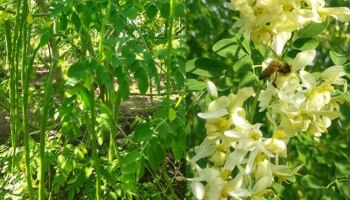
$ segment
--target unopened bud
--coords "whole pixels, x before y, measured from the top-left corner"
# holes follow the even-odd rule
[[[208,92],[209,95],[214,99],[218,98],[218,92],[216,87],[214,83],[209,80],[206,82],[206,88]]]

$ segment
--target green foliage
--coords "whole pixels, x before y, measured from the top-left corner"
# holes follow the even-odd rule
[[[210,59],[206,58],[196,58],[191,60],[186,63],[186,72],[200,76],[207,77],[219,77],[222,75],[223,71],[223,69],[214,61]]]
[[[59,68],[55,74],[54,94],[50,94],[53,99],[48,110],[47,127],[45,141],[45,187],[38,192],[38,169],[39,151],[36,147],[30,150],[30,164],[35,165],[32,169],[33,186],[36,195],[43,191],[44,197],[54,199],[95,199],[99,196],[103,199],[171,199],[183,198],[184,187],[175,186],[174,176],[183,176],[180,168],[183,164],[182,159],[186,151],[185,134],[185,108],[183,99],[186,69],[184,56],[187,52],[183,31],[183,21],[185,6],[184,1],[175,1],[175,6],[171,8],[168,1],[111,1],[110,8],[106,0],[90,1],[80,1],[72,0],[64,1],[55,0],[47,2],[43,1],[32,6],[29,12],[33,15],[32,34],[27,38],[30,43],[29,51],[30,56],[33,48],[39,47],[38,56],[34,58],[34,77],[41,71],[46,71],[36,80],[42,85],[48,78],[46,72],[53,62],[58,62]],[[13,199],[28,198],[28,191],[24,177],[24,168],[23,147],[19,146],[15,158],[22,166],[16,166],[14,175],[3,169],[0,173],[0,186],[1,184],[0,199]],[[29,110],[40,118],[45,85],[31,88]],[[5,143],[1,148],[1,153],[7,155],[0,158],[1,169],[11,168],[11,144]],[[40,146],[36,127],[39,123],[35,116],[31,120],[33,127],[30,140],[33,146]],[[167,41],[171,9],[174,9],[174,37]],[[168,60],[170,61],[170,82],[165,82],[164,78]],[[171,99],[162,98],[165,87],[170,87]],[[8,10],[16,10],[17,2],[5,4]],[[97,160],[94,156],[94,136],[97,143]],[[172,44],[169,57],[167,53],[167,44]],[[0,53],[5,51],[5,45],[0,43]],[[10,25],[16,25],[15,18],[10,18]],[[15,12],[10,11],[9,15],[16,17]],[[0,59],[0,63],[7,63],[6,59]],[[17,96],[21,102],[21,90]],[[95,185],[99,178],[101,181],[100,185]],[[5,31],[1,25],[0,32]],[[176,175],[169,172],[176,171]],[[20,69],[25,67],[19,64]],[[96,162],[100,167],[98,171]],[[14,32],[14,27],[9,28]],[[169,106],[164,102],[170,102]]]
[[[297,32],[298,37],[303,38],[311,38],[316,36],[322,33],[327,27],[329,23],[329,21],[326,21],[322,23],[313,23],[308,25],[302,29]]]

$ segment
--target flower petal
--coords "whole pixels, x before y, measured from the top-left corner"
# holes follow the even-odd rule
[[[242,161],[247,152],[247,151],[236,149],[234,152],[230,153],[226,160],[225,164],[223,168],[224,169],[226,169],[233,170],[235,167],[237,165]]]
[[[303,84],[307,89],[311,89],[316,86],[316,80],[314,76],[310,73],[306,71],[302,70],[300,72],[300,76],[302,80]]]
[[[217,147],[215,144],[210,144],[212,145],[207,146],[202,149],[200,149],[197,153],[191,160],[191,162],[195,163],[196,162],[201,159],[209,156],[212,155]]]
[[[194,195],[198,200],[202,200],[203,199],[205,194],[205,190],[204,185],[200,182],[192,182],[190,185],[190,187],[192,191],[192,192]]]
[[[245,169],[245,173],[248,174],[250,173],[256,158],[259,152],[259,148],[255,148],[252,152],[251,151],[248,159],[248,162]]]
[[[329,7],[327,8],[318,8],[317,10],[320,15],[332,16],[334,18],[342,22],[346,22],[350,21],[350,9],[346,7]]]
[[[238,139],[242,136],[242,133],[236,132],[238,131],[229,130],[227,131],[225,131],[224,134],[225,136],[233,138]]]
[[[277,55],[281,55],[283,51],[284,47],[284,46],[286,43],[291,37],[291,32],[279,32],[274,38],[272,42],[271,48],[274,50]]]
[[[267,176],[260,178],[256,183],[253,188],[254,189],[252,189],[254,193],[258,193],[262,191],[268,187],[270,187],[272,182],[271,177]]]
[[[214,119],[224,116],[228,114],[228,112],[226,108],[222,108],[218,110],[213,112],[202,113],[198,113],[198,117],[199,117],[203,119]]]
[[[306,66],[312,64],[313,61],[316,55],[316,51],[314,50],[307,50],[309,51],[304,51],[297,54],[292,65],[293,67],[293,71],[297,71],[304,68]]]

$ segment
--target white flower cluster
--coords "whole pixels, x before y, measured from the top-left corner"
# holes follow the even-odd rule
[[[305,67],[312,64],[317,52],[310,50],[298,53],[292,63],[284,63],[283,66],[291,68],[280,73],[277,66],[273,67],[272,73],[262,74],[262,78],[268,78],[266,88],[255,94],[253,88],[240,88],[237,93],[219,97],[216,87],[213,82],[207,81],[207,91],[213,100],[208,105],[206,112],[197,114],[200,118],[205,119],[206,138],[199,146],[195,147],[195,156],[189,161],[195,172],[195,177],[189,180],[194,199],[220,200],[225,199],[250,199],[259,200],[265,199],[266,195],[272,194],[271,186],[275,180],[284,181],[288,177],[296,174],[301,166],[291,169],[286,165],[280,164],[279,157],[287,157],[287,145],[291,137],[298,133],[305,132],[309,133],[316,138],[327,132],[327,128],[331,125],[331,120],[338,118],[340,105],[343,101],[339,94],[339,87],[345,92],[347,88],[347,81],[343,78],[345,74],[343,66],[335,66],[328,68],[320,74],[313,74],[306,71]],[[350,9],[341,7],[337,8],[325,8],[325,0],[231,0],[232,9],[240,12],[240,18],[236,24],[242,33],[256,43],[268,45],[278,55],[282,54],[285,44],[290,38],[292,32],[301,28],[310,23],[319,23],[324,21],[327,15],[342,21],[350,21]],[[273,136],[269,138],[264,135],[260,129],[261,123],[251,124],[246,118],[246,112],[243,105],[251,96],[258,99],[260,112],[266,110],[266,117],[273,126]],[[262,65],[264,71],[270,66],[272,58],[268,58]]]
[[[260,130],[261,124],[252,124],[246,120],[246,112],[243,106],[244,102],[250,97],[255,95],[252,88],[243,88],[238,91],[236,95],[222,96],[209,103],[207,112],[198,114],[199,117],[207,120],[205,125],[207,136],[200,146],[195,147],[195,151],[196,155],[190,161],[198,173],[199,177],[190,179],[191,183],[190,186],[196,199],[206,199],[210,200],[225,199],[229,197],[246,199],[244,198],[262,199],[264,195],[271,192],[270,188],[275,179],[277,175],[281,180],[285,180],[285,177],[293,175],[299,169],[291,170],[285,165],[281,165],[277,162],[279,157],[286,157],[287,154],[286,143],[280,139],[281,134],[275,134],[273,138],[265,138]],[[207,85],[208,91],[214,98],[217,96],[216,87],[212,82],[208,81]],[[204,158],[208,159],[211,164],[203,168],[196,164],[199,160]]]
[[[336,7],[338,8],[325,7],[325,0],[243,0],[231,0],[231,9],[240,12],[240,19],[236,22],[235,26],[240,28],[240,32],[257,43],[265,43],[272,39],[283,38],[286,42],[290,37],[292,32],[301,28],[311,23],[320,23],[325,21],[326,17],[330,16],[342,22],[350,21],[350,9],[345,7]]]
[[[319,137],[323,133],[327,132],[327,128],[331,125],[331,120],[339,117],[339,107],[343,100],[339,95],[333,95],[337,93],[336,87],[342,86],[344,93],[347,89],[347,84],[346,79],[342,78],[345,74],[344,70],[342,66],[336,66],[330,67],[323,71],[319,77],[304,70],[302,66],[291,66],[302,69],[286,76],[276,76],[275,85],[269,83],[266,89],[261,91],[259,97],[260,107],[260,111],[267,109],[267,116],[270,122],[274,125],[274,129],[282,131],[285,133],[284,139],[288,140],[298,132],[305,131],[311,134],[315,137]],[[297,59],[302,57],[305,64],[314,59],[315,55],[315,51],[308,51],[299,53],[294,63],[300,63]]]

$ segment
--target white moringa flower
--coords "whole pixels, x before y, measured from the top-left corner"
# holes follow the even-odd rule
[[[308,0],[306,1],[309,6],[311,6],[314,15],[319,17],[320,21],[314,21],[316,22],[320,22],[324,21],[327,16],[330,16],[342,22],[345,22],[350,21],[350,9],[346,7],[324,7],[325,5],[325,1],[323,0]]]
[[[287,1],[265,0],[252,0],[248,1],[244,0],[231,0],[231,4],[230,8],[240,12],[240,19],[236,22],[234,26],[239,27],[241,32],[248,38],[252,39],[256,43],[261,43],[268,44],[268,42],[274,40],[274,43],[278,43],[283,47],[286,41],[290,39],[290,34],[294,31],[302,28],[311,23],[320,23],[325,21],[326,17],[330,16],[342,22],[350,21],[350,9],[345,7],[325,7],[325,2],[322,0],[293,0]],[[277,54],[280,53],[281,48],[278,48]]]
[[[278,33],[272,38],[272,42],[271,47],[275,52],[278,56],[282,55],[283,50],[285,45],[287,42],[291,37],[291,32],[280,32],[282,33]]]
[[[321,78],[325,81],[321,84],[325,85],[329,84],[334,85],[343,85],[343,91],[346,92],[347,90],[347,80],[341,77],[345,76],[345,72],[342,66],[333,66],[328,68],[322,72],[322,76]]]
[[[282,157],[286,157],[286,155],[287,151],[285,142],[279,139],[274,138],[270,138],[266,140],[265,139],[264,144],[269,151],[274,154],[284,156]]]
[[[205,138],[203,142],[202,142],[200,146],[196,146],[194,149],[196,154],[190,161],[193,163],[194,163],[203,158],[205,158],[213,154],[215,151],[217,147],[217,144],[218,140],[216,140]]]
[[[260,111],[267,109],[269,118],[275,124],[279,124],[277,128],[284,131],[286,135],[290,137],[301,131],[306,131],[316,137],[327,131],[327,128],[331,125],[331,121],[339,116],[339,103],[342,101],[337,97],[332,96],[336,86],[343,86],[343,90],[346,91],[347,87],[346,80],[342,77],[346,74],[341,66],[335,66],[328,68],[326,72],[322,73],[321,78],[317,79],[314,75],[304,70],[304,66],[310,62],[311,58],[305,55],[313,55],[313,53],[298,54],[294,62],[294,72],[287,76],[280,77],[279,82],[276,81],[277,88],[271,85],[267,86],[266,90],[263,90],[259,96],[260,106]],[[306,61],[299,62],[298,59],[302,60],[303,57]],[[302,69],[299,71],[295,70]]]
[[[221,136],[224,132],[226,130],[233,124],[237,126],[244,127],[251,125],[244,119],[245,115],[245,111],[242,107],[244,102],[250,97],[254,95],[254,92],[252,88],[241,88],[237,93],[237,95],[231,94],[227,97],[223,96],[209,103],[208,108],[208,112],[204,113],[199,113],[198,115],[199,117],[207,120],[206,125],[207,135],[212,139]]]
[[[197,183],[195,186],[192,182],[192,187],[191,187],[193,194],[195,191],[198,195],[197,199],[201,199],[198,197],[202,197],[202,199],[211,200],[219,200],[224,198],[228,195],[227,193],[229,192],[233,194],[237,194],[235,192],[241,190],[239,190],[242,184],[242,180],[238,175],[233,181],[230,177],[231,172],[226,170],[222,170],[213,168],[206,168],[202,169],[198,170],[199,177],[195,179],[194,180],[194,181],[199,180],[207,182],[203,192],[203,188]],[[204,194],[203,197],[200,195]]]
[[[195,169],[195,177],[188,180],[191,182],[189,186],[193,194],[193,198],[203,200],[244,199],[263,199],[264,194],[271,190],[269,189],[274,181],[273,166],[279,166],[278,161],[278,156],[286,156],[287,152],[285,142],[279,139],[281,134],[275,134],[273,138],[264,138],[260,128],[262,124],[251,124],[246,118],[246,112],[243,104],[249,97],[254,96],[254,92],[252,88],[241,88],[237,93],[219,97],[212,101],[208,105],[207,112],[199,113],[198,116],[206,121],[205,127],[207,136],[200,145],[194,148],[195,154],[189,162]],[[199,160],[207,158],[207,164],[205,168],[201,169],[197,163]],[[273,98],[265,104],[267,108],[273,102]],[[275,160],[273,165],[270,160]],[[214,85],[209,87],[215,87]]]
[[[227,157],[229,150],[230,146],[226,144],[220,144],[216,146],[216,150],[215,151],[211,156],[209,160],[213,163],[214,166],[221,166],[225,161]]]

